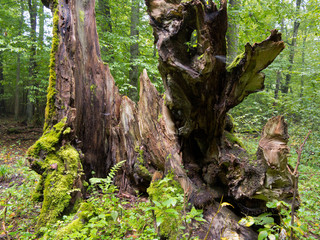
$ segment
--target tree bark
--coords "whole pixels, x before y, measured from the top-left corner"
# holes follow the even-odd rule
[[[17,66],[16,75],[15,90],[15,94],[14,113],[14,117],[16,121],[19,117],[20,104],[19,97],[19,87],[21,75],[21,55],[19,52],[17,55]],[[18,35],[22,35],[21,34],[22,25],[24,21],[24,15],[23,17],[24,9],[24,5],[22,0],[21,0],[20,5],[20,23],[19,21],[20,29]]]
[[[307,35],[306,32],[303,38],[303,41],[301,57],[301,61],[303,73],[301,76],[300,83],[301,81],[300,97],[302,98],[303,96],[304,88],[305,72],[304,74],[305,68],[305,57],[306,43]]]
[[[3,62],[2,51],[0,51],[0,115],[6,114],[5,113],[5,102],[3,98],[4,92],[4,87],[3,83],[4,79],[3,70]]]
[[[285,83],[282,90],[283,93],[288,93],[290,86],[291,79],[292,75],[292,70],[294,61],[296,44],[299,26],[300,26],[300,21],[298,16],[297,15],[297,19],[294,22],[294,26],[293,31],[292,38],[290,46],[289,59],[289,63],[288,72],[286,75]],[[296,0],[296,14],[298,15],[299,13],[301,4],[301,0]]]
[[[31,31],[30,34],[32,45],[31,43],[30,54],[29,78],[30,76],[29,85],[30,88],[34,83],[34,79],[36,79],[36,67],[37,65],[35,55],[36,57],[36,44],[37,40],[36,38],[37,18],[37,2],[34,0],[28,0],[28,7],[30,18]],[[27,117],[27,121],[30,122],[32,121],[34,110],[34,105],[32,100],[31,99],[31,91],[29,88],[27,91],[27,107],[26,111]]]
[[[286,125],[282,117],[273,118],[266,126],[259,144],[257,158],[251,160],[232,133],[233,126],[227,114],[228,110],[237,105],[249,94],[263,89],[264,75],[260,72],[269,65],[284,47],[281,36],[275,29],[265,41],[253,45],[247,44],[244,52],[227,68],[219,56],[226,56],[226,45],[225,38],[227,27],[226,1],[222,2],[219,10],[214,3],[194,0],[185,2],[164,0],[147,0],[147,6],[159,53],[159,69],[164,81],[166,92],[162,98],[150,81],[145,69],[140,77],[140,98],[137,104],[125,96],[120,95],[108,67],[101,62],[95,22],[94,1],[61,0],[43,3],[53,6],[54,18],[54,29],[44,135],[27,151],[32,168],[42,176],[38,190],[39,198],[44,201],[37,227],[53,221],[75,205],[75,200],[83,194],[82,180],[90,178],[93,170],[98,178],[105,176],[113,165],[125,159],[125,164],[115,180],[121,191],[145,193],[154,173],[172,171],[194,205],[205,210],[205,218],[210,220],[222,195],[235,206],[235,211],[224,208],[209,232],[209,238],[236,237],[243,239],[255,239],[258,235],[250,229],[239,226],[237,222],[241,213],[256,215],[266,210],[266,201],[276,198],[290,202],[292,186],[291,175],[287,173],[286,160],[288,135]],[[197,34],[196,47],[190,47],[189,41],[194,30]],[[198,235],[203,236],[210,227],[205,223]],[[71,156],[72,164],[65,156]]]
[[[139,55],[139,29],[138,31],[139,23],[139,0],[132,0],[131,4],[131,18],[130,35],[132,42],[130,46],[130,62],[131,64],[129,72],[129,78],[130,84],[135,88],[130,88],[130,90],[128,94],[129,97],[135,101],[139,100],[138,99],[138,91],[137,93],[139,74],[139,69],[137,63],[135,62],[137,59]]]
[[[45,19],[44,6],[45,5],[41,4],[39,6],[39,32],[38,41],[40,46],[43,46],[44,40],[44,23]]]
[[[279,91],[282,78],[282,74],[280,70],[279,70],[275,73],[277,73],[276,82],[276,84],[274,94],[274,98],[277,99],[279,98]],[[274,104],[275,105],[276,105],[275,101]]]

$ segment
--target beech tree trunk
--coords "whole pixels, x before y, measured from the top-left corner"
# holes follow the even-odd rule
[[[130,31],[130,35],[132,42],[130,46],[130,61],[129,80],[131,85],[136,88],[136,89],[132,88],[130,89],[128,94],[132,100],[137,101],[138,99],[138,95],[137,91],[138,87],[139,72],[139,68],[136,62],[136,61],[139,56],[139,28],[138,30],[139,24],[139,0],[132,0],[131,3],[131,20]]]
[[[44,134],[28,151],[30,166],[42,176],[35,195],[43,201],[38,227],[57,218],[75,206],[76,199],[84,195],[83,180],[91,177],[94,170],[96,177],[105,177],[112,166],[121,161],[127,160],[115,180],[121,191],[145,193],[154,174],[172,171],[195,207],[204,209],[205,218],[210,222],[217,209],[221,197],[235,206],[234,210],[223,208],[210,229],[207,222],[197,234],[202,238],[209,229],[209,239],[229,238],[254,239],[258,236],[253,230],[238,225],[239,215],[244,214],[256,215],[266,211],[266,201],[274,199],[289,201],[292,196],[292,179],[287,169],[287,127],[282,116],[273,118],[265,126],[255,159],[251,159],[234,136],[231,118],[227,114],[228,110],[240,103],[247,95],[264,89],[264,75],[260,72],[269,65],[284,47],[281,36],[275,29],[265,41],[253,45],[247,44],[244,51],[228,68],[221,58],[226,56],[227,6],[223,0],[219,10],[213,2],[194,0],[190,1],[146,0],[159,55],[159,67],[166,91],[161,97],[150,81],[145,69],[140,77],[140,101],[136,104],[126,96],[120,95],[108,68],[101,61],[95,22],[94,1],[65,0],[53,1],[41,1],[54,12],[54,29],[50,68],[50,77]],[[196,46],[188,44],[195,30],[197,34]]]
[[[36,59],[36,46],[37,40],[36,36],[37,22],[37,1],[33,0],[28,0],[28,7],[30,18],[31,31],[30,33],[32,44],[31,43],[30,53],[30,57],[29,76],[30,78],[28,86],[30,87],[34,84],[36,76],[36,68],[37,64]],[[27,119],[28,122],[31,122],[33,117],[34,111],[34,106],[33,102],[30,97],[31,93],[31,89],[27,89],[27,105],[26,109]]]
[[[3,83],[4,79],[3,70],[3,60],[2,51],[0,51],[0,115],[4,115],[5,113],[5,102],[3,98],[4,92],[4,87]]]
[[[292,34],[292,38],[290,46],[289,59],[288,73],[286,74],[285,83],[282,90],[283,93],[288,93],[290,88],[291,78],[292,74],[292,70],[294,61],[296,46],[297,37],[300,24],[299,13],[300,12],[301,0],[296,0],[296,18],[294,22],[293,32]]]

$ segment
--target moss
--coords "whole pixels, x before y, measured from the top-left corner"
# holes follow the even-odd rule
[[[39,182],[36,187],[35,191],[32,194],[31,199],[34,201],[39,202],[43,201],[43,197],[44,183],[44,178],[45,177],[41,176]]]
[[[88,203],[82,203],[79,208],[78,212],[76,213],[75,218],[71,223],[64,227],[59,230],[58,231],[55,237],[57,238],[55,239],[63,239],[63,238],[68,236],[72,233],[76,232],[80,232],[81,230],[84,226],[89,220],[92,216],[94,212],[94,208],[93,208],[92,204]]]
[[[65,127],[66,122],[66,118],[65,118],[60,121],[60,122],[55,125],[54,125],[52,129],[46,131],[39,140],[37,140],[35,144],[30,147],[27,152],[27,155],[36,158],[40,157],[39,156],[41,151],[42,151],[47,154],[56,150],[56,145],[59,143],[60,137]],[[37,163],[40,164],[40,162]]]
[[[144,165],[144,153],[143,149],[141,149],[139,145],[136,145],[134,149],[134,151],[138,153],[139,155],[137,157],[138,162],[134,164],[134,167],[135,171],[138,175],[144,179],[151,181],[152,175]]]
[[[137,145],[134,150],[136,150],[134,151],[140,154],[138,156],[137,159],[141,164],[144,164],[144,153],[143,149],[142,149]]]
[[[151,181],[152,177],[152,175],[144,165],[136,163],[134,166],[134,169],[137,174],[144,179],[149,180],[147,181]]]
[[[225,136],[227,140],[234,144],[237,144],[241,147],[245,149],[245,147],[241,141],[232,133],[225,131]]]
[[[90,92],[91,90],[92,94],[95,94],[95,91],[97,87],[95,84],[92,84],[90,87]]]
[[[40,215],[38,219],[37,226],[38,228],[47,224],[55,222],[57,218],[59,218],[65,210],[70,204],[71,197],[71,193],[75,191],[80,191],[79,189],[75,189],[74,183],[79,177],[79,172],[78,168],[81,166],[79,154],[75,148],[70,145],[66,145],[62,147],[55,153],[48,154],[48,155],[45,161],[49,164],[58,164],[54,169],[48,168],[46,173],[46,177],[44,181],[44,188],[43,195],[44,199],[41,210]]]
[[[58,28],[59,18],[59,11],[57,6],[58,2],[55,0],[54,3],[53,27],[53,31],[52,46],[50,56],[49,75],[50,73],[49,81],[49,85],[47,91],[47,101],[45,111],[45,116],[44,131],[46,131],[49,126],[49,124],[52,120],[54,116],[55,112],[55,108],[56,82],[56,54],[58,50],[59,42]]]
[[[230,63],[228,67],[226,68],[228,72],[231,72],[233,68],[235,68],[245,56],[245,52],[242,53],[237,56],[236,57],[233,61],[234,62]]]
[[[85,16],[84,11],[80,10],[79,13],[79,17],[81,22],[83,23],[84,22],[84,18]]]
[[[68,127],[63,131],[63,135],[66,135],[70,133],[71,132],[71,128],[69,127]]]

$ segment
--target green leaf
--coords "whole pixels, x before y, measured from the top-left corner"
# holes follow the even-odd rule
[[[114,221],[116,221],[118,216],[118,212],[116,211],[111,211],[111,217],[112,217]]]
[[[174,198],[170,198],[168,199],[162,203],[165,207],[175,206],[177,202],[178,201]]]
[[[261,231],[258,236],[258,240],[262,240],[267,238],[268,236],[268,232],[266,231]]]

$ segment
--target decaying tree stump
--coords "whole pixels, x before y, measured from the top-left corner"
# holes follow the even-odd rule
[[[54,16],[54,31],[44,135],[28,151],[31,168],[42,175],[35,197],[44,201],[38,224],[40,226],[54,220],[76,205],[76,201],[84,192],[83,184],[95,171],[97,177],[104,177],[113,165],[123,160],[127,160],[115,181],[122,191],[133,193],[137,190],[144,193],[148,187],[154,173],[172,171],[194,205],[205,210],[205,217],[210,221],[222,196],[236,207],[233,211],[225,208],[218,214],[210,231],[210,239],[225,237],[238,237],[242,239],[254,239],[256,232],[238,225],[240,213],[255,215],[266,210],[265,202],[274,198],[289,201],[292,196],[292,180],[287,171],[287,127],[282,117],[275,117],[268,122],[263,131],[256,158],[251,159],[234,136],[232,123],[227,114],[228,110],[237,105],[249,94],[264,89],[264,75],[260,72],[269,65],[284,47],[281,36],[275,29],[265,41],[253,45],[247,44],[244,53],[239,56],[227,67],[225,62],[226,50],[225,36],[227,28],[227,3],[223,0],[219,9],[212,1],[189,0],[145,0],[159,53],[159,69],[163,79],[166,91],[163,97],[159,94],[144,71],[140,78],[140,98],[138,105],[125,96],[120,95],[108,68],[101,60],[95,21],[94,1],[62,0],[42,0],[44,4],[52,9]],[[208,226],[204,224],[200,236],[206,233]]]

